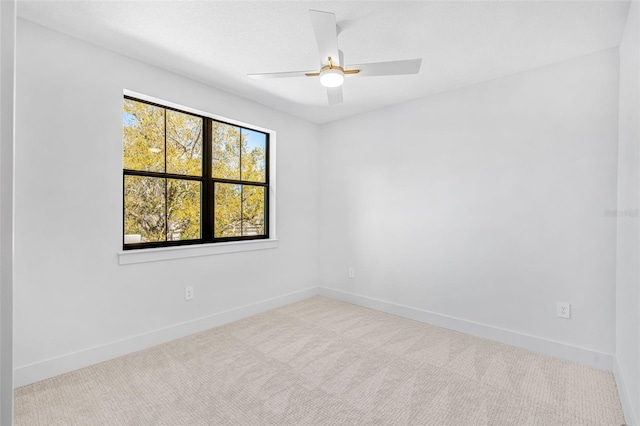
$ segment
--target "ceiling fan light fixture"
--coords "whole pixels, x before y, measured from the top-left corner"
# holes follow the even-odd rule
[[[320,72],[320,82],[322,86],[331,88],[341,86],[344,82],[344,73],[341,68],[335,67],[337,68],[329,68],[325,69]]]

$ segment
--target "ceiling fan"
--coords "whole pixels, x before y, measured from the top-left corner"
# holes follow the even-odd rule
[[[319,71],[303,71],[249,74],[248,77],[255,79],[296,77],[319,77],[320,84],[327,88],[328,99],[330,105],[341,104],[343,100],[342,85],[346,75],[361,76],[374,76],[395,75],[418,74],[423,59],[417,59],[349,65],[344,66],[343,54],[338,48],[337,40],[338,30],[335,14],[316,10],[309,10],[321,60],[321,67]]]

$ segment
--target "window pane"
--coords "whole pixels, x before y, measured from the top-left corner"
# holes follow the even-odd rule
[[[201,210],[201,183],[197,181],[182,180],[174,179],[168,179],[168,188],[167,193],[168,197],[167,212],[168,219],[167,236],[168,241],[196,239],[201,238],[201,228],[200,224]]]
[[[238,127],[214,121],[212,121],[212,177],[216,178],[240,180],[240,130]]]
[[[167,161],[167,173],[190,175],[198,176],[202,175],[202,119],[195,116],[171,110],[167,110],[167,133],[166,137]]]
[[[266,134],[247,129],[242,129],[242,153],[241,162],[242,172],[241,179],[246,181],[261,182],[265,182],[266,178]]]
[[[125,243],[165,241],[165,179],[161,178],[130,176],[124,176],[125,194],[124,198],[125,216],[124,225]]]
[[[242,213],[243,217],[242,230],[242,235],[246,236],[265,235],[265,230],[264,224],[265,222],[265,188],[257,186],[245,185],[243,186],[242,203]]]
[[[242,232],[241,207],[242,185],[227,184],[221,183],[216,183],[214,188],[215,194],[214,204],[215,220],[214,226],[215,228],[214,236],[217,238],[242,236]]]
[[[165,172],[165,160],[164,155],[165,145],[164,141],[165,125],[164,109],[125,98],[123,114],[123,165],[124,169],[160,172]]]

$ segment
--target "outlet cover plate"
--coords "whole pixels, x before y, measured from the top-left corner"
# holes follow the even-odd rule
[[[194,297],[194,287],[192,286],[186,286],[185,289],[185,301],[188,301],[193,299]]]
[[[570,319],[571,317],[571,305],[567,302],[556,302],[556,311],[557,317],[566,319]]]

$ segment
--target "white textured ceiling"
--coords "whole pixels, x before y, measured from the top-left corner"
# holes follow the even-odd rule
[[[314,122],[321,123],[485,81],[620,45],[629,1],[496,1],[408,1],[92,1],[23,1],[18,2],[18,16],[103,47],[201,81]],[[335,12],[340,30],[338,43],[347,64],[424,58],[419,75],[348,78],[344,85],[344,104],[328,107],[325,90],[312,78],[252,80],[245,76],[250,73],[310,70],[318,68],[320,60],[309,16],[308,9]]]

